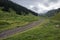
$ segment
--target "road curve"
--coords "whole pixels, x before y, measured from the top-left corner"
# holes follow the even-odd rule
[[[11,35],[15,34],[19,32],[23,32],[24,31],[32,28],[36,26],[44,21],[44,19],[39,19],[41,20],[36,21],[24,26],[25,27],[21,27],[8,30],[4,31],[1,33],[0,34],[0,39],[6,38]]]

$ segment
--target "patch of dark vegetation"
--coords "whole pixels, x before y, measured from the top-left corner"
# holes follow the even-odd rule
[[[0,22],[0,29],[7,27],[9,27],[7,26],[11,24],[7,22]]]
[[[5,22],[0,22],[0,25],[9,25],[11,23]]]

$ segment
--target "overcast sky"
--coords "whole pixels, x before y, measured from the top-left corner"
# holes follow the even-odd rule
[[[41,13],[46,12],[50,10],[60,8],[60,0],[12,0],[13,2],[17,2],[16,3],[28,8],[29,9],[30,9],[38,13]]]

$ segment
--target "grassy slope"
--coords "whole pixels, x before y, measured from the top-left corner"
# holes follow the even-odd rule
[[[57,23],[59,22],[54,22],[56,21],[52,22],[54,21],[44,21],[47,22],[42,24],[43,25],[38,25],[38,26],[32,29],[19,34],[17,34],[13,36],[6,39],[3,40],[60,40],[60,27],[56,27],[56,23]],[[60,24],[60,21],[59,23]]]
[[[45,21],[46,23],[41,24],[43,25],[38,25],[38,26],[30,30],[26,31],[22,33],[17,34],[11,37],[4,39],[7,40],[60,40],[60,14],[55,15],[57,16],[52,17],[53,20],[49,19],[51,20]],[[59,20],[59,21],[58,22],[58,20]]]
[[[5,12],[1,10],[1,7],[0,10],[0,32],[4,30],[10,29],[23,26],[31,22],[38,20],[39,17],[34,16],[30,14],[25,16],[21,15],[17,15],[13,10],[10,10],[10,12]]]

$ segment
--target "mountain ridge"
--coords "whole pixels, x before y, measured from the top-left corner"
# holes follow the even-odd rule
[[[45,14],[46,16],[51,17],[56,15],[60,12],[60,8],[56,9],[54,9],[49,11],[46,13]]]
[[[24,7],[13,2],[9,0],[0,0],[0,7],[3,7],[4,12],[5,11],[9,11],[9,8],[12,8],[17,14],[22,15],[26,15],[30,13],[36,16],[38,15],[38,14]],[[22,12],[23,12],[23,13],[22,14]]]

